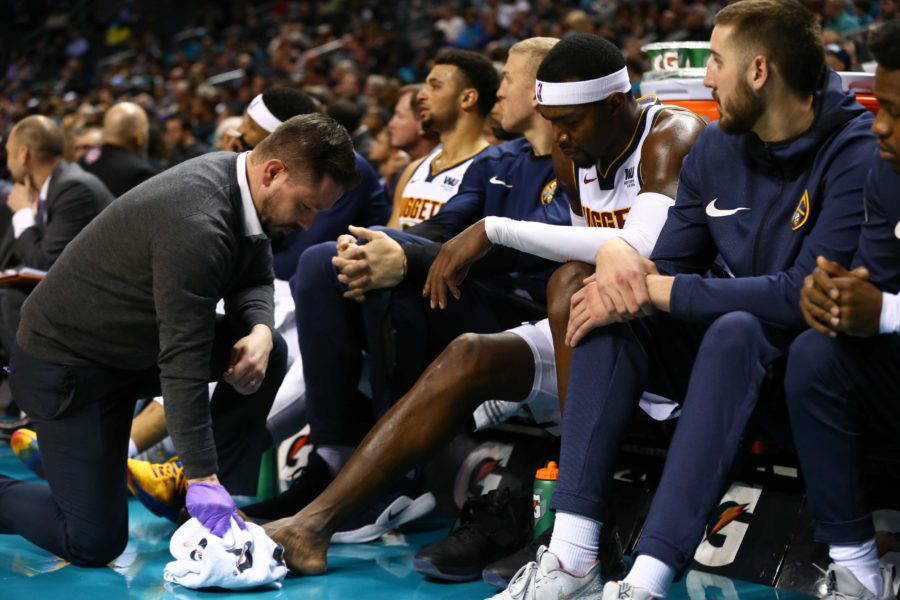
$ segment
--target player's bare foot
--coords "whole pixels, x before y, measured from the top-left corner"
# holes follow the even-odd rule
[[[330,534],[326,535],[313,532],[297,522],[296,516],[271,522],[263,526],[267,534],[276,542],[282,544],[285,550],[285,560],[288,567],[293,572],[304,575],[317,575],[324,574],[327,569],[327,558],[326,554],[330,539]]]

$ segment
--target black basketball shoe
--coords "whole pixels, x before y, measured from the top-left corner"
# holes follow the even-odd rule
[[[458,526],[443,540],[426,547],[415,555],[413,566],[418,572],[433,578],[454,581],[467,581],[479,578],[485,566],[513,552],[527,544],[533,533],[533,506],[531,490],[512,491],[505,489],[492,491],[485,495],[469,498],[463,506]]]

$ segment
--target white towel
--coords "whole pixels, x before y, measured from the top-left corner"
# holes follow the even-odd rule
[[[262,587],[279,589],[288,571],[283,557],[284,549],[268,537],[260,526],[247,522],[247,530],[242,530],[232,518],[229,531],[221,538],[212,534],[195,518],[191,518],[175,532],[170,541],[170,551],[175,560],[167,564],[164,571],[164,580],[193,589],[216,588],[240,590]]]

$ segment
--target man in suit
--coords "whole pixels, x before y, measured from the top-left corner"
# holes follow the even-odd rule
[[[104,566],[124,549],[128,535],[126,468],[129,428],[137,398],[165,394],[168,429],[184,467],[187,511],[214,535],[223,536],[233,518],[242,526],[230,493],[251,494],[256,488],[267,414],[286,370],[285,341],[273,331],[272,255],[268,236],[309,225],[317,213],[330,207],[359,177],[349,135],[330,118],[316,114],[291,118],[249,153],[211,153],[168,170],[125,195],[104,211],[68,248],[24,304],[10,376],[12,391],[34,422],[48,486],[0,476],[0,534],[17,534],[78,566]],[[211,377],[219,383],[210,403],[207,383]],[[224,298],[226,317],[217,318],[215,307]]]
[[[104,208],[112,201],[113,197],[100,180],[79,167],[63,160],[65,141],[64,133],[52,120],[43,116],[30,116],[20,121],[13,129],[6,144],[8,167],[15,183],[6,201],[12,215],[12,223],[0,241],[0,269],[25,267],[46,271],[52,266],[67,244]],[[6,359],[12,351],[21,306],[30,291],[30,287],[0,286],[0,349]]]
[[[80,161],[82,167],[99,178],[116,197],[120,196],[157,173],[157,169],[145,158],[149,141],[149,122],[145,111],[139,105],[129,102],[122,102],[109,108],[104,115],[103,128],[103,144],[98,148],[90,149]]]

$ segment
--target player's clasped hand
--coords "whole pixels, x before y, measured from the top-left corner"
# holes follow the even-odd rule
[[[614,239],[603,245],[596,255],[596,275],[597,287],[607,312],[617,315],[623,320],[647,316],[654,312],[646,281],[647,274],[657,274],[657,270],[653,262],[643,257],[624,240]]]
[[[343,296],[360,302],[364,301],[366,292],[377,289],[394,287],[402,281],[405,275],[405,253],[399,243],[384,232],[353,226],[348,228],[352,235],[343,235],[338,238],[338,254],[331,262],[338,270],[338,280],[348,288]],[[365,240],[366,244],[360,244],[359,240]]]
[[[801,292],[800,307],[807,324],[817,331],[833,337],[840,333],[857,337],[868,337],[879,333],[882,294],[875,286],[868,282],[869,272],[865,267],[858,267],[850,272],[839,264],[818,256],[817,266],[811,274],[806,277]]]
[[[448,291],[456,299],[461,298],[460,286],[467,276],[471,265],[485,255],[490,249],[492,245],[486,233],[483,219],[472,225],[444,244],[429,270],[423,290],[422,296],[429,298],[432,310],[437,307],[446,308],[448,300]]]

